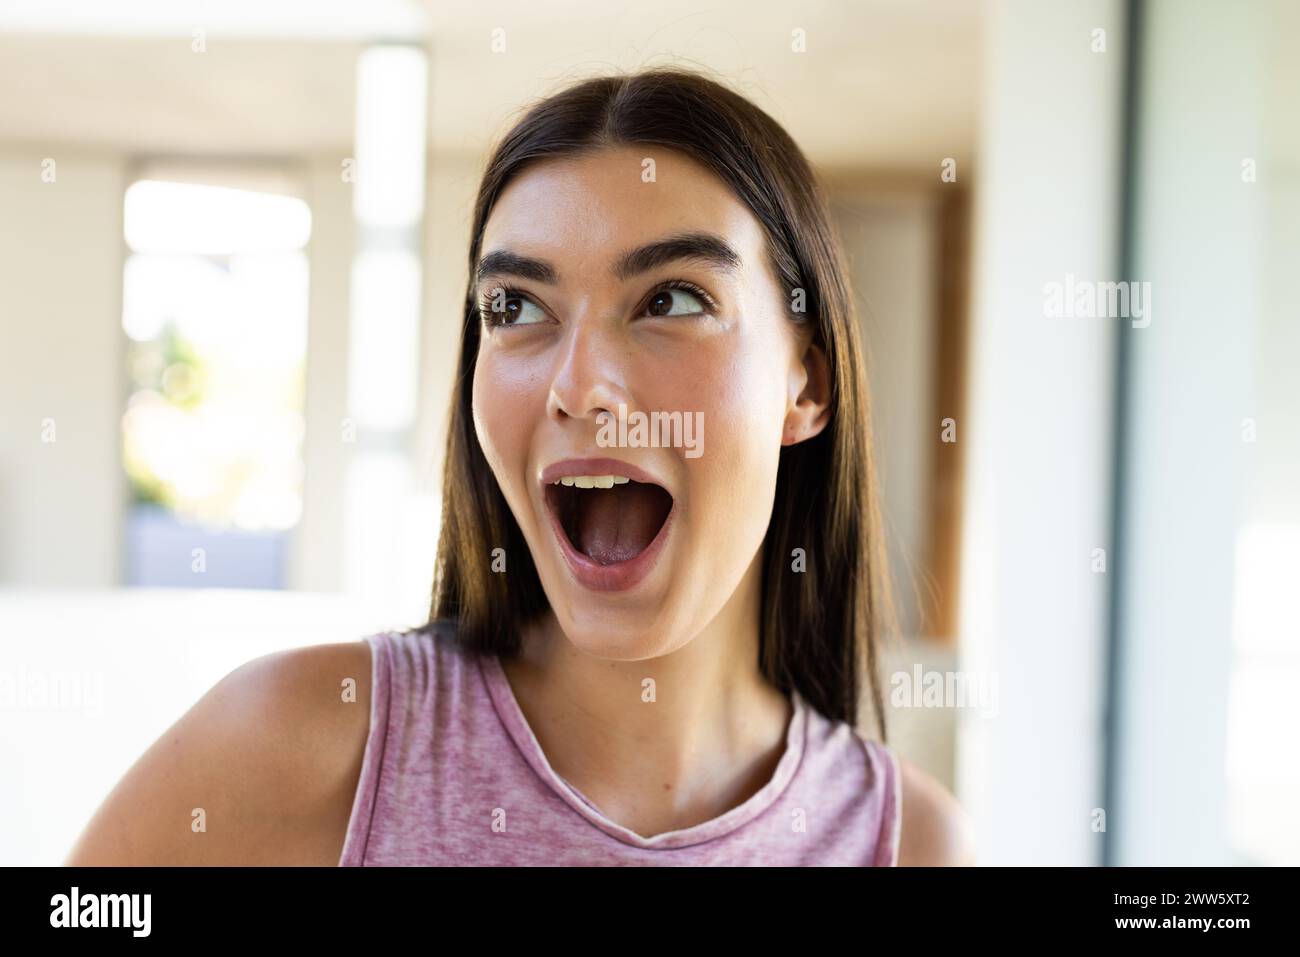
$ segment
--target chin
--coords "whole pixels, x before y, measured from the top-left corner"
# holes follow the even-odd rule
[[[634,661],[660,657],[685,644],[690,636],[682,634],[680,625],[669,620],[667,609],[673,607],[667,587],[655,587],[653,582],[644,582],[635,590],[639,593],[612,595],[591,592],[569,579],[564,568],[549,570],[543,578],[543,586],[560,629],[571,645],[588,655],[611,660]],[[546,579],[557,575],[561,582],[554,588]]]

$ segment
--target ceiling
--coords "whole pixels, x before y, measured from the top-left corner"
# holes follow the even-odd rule
[[[438,153],[479,156],[520,106],[581,76],[670,63],[702,68],[721,76],[773,113],[816,161],[825,166],[879,169],[931,168],[944,156],[961,156],[973,147],[983,4],[967,0],[873,0],[787,3],[758,0],[703,5],[685,0],[611,4],[582,0],[260,0],[117,0],[9,0],[0,15],[0,141],[150,154],[289,155],[351,151],[355,59],[366,44],[384,40],[420,41],[431,48],[430,142]],[[791,51],[793,30],[803,29],[807,52]],[[490,49],[495,28],[504,29],[505,52]],[[194,30],[203,30],[204,53],[193,51]]]

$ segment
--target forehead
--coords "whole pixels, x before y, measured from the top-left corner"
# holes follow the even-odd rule
[[[481,253],[502,249],[545,256],[549,260],[608,262],[629,248],[673,234],[696,231],[717,233],[725,237],[746,262],[754,262],[763,247],[763,235],[757,219],[720,179],[691,158],[671,150],[648,146],[613,148],[545,160],[527,168],[502,192],[484,228]],[[644,179],[645,159],[653,159],[654,181]]]

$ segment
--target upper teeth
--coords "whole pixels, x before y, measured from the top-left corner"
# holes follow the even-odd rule
[[[624,484],[630,481],[627,477],[616,475],[576,475],[572,476],[563,476],[555,480],[552,484],[560,484],[566,486],[575,486],[581,488],[611,488],[617,484]]]

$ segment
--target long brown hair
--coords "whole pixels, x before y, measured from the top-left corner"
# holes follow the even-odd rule
[[[878,660],[882,636],[893,622],[871,450],[867,393],[858,328],[840,246],[834,234],[824,193],[801,150],[777,122],[742,96],[701,74],[677,69],[658,69],[582,81],[533,105],[498,144],[486,166],[474,210],[460,352],[445,461],[443,513],[430,620],[451,620],[462,643],[479,652],[511,656],[519,650],[521,625],[549,607],[527,544],[484,456],[472,422],[472,385],[481,331],[473,282],[485,223],[504,188],[532,162],[620,145],[672,149],[707,167],[747,205],[765,230],[772,272],[786,293],[790,321],[809,325],[813,341],[825,350],[832,376],[831,418],[821,434],[781,450],[773,511],[764,544],[759,651],[760,672],[783,693],[795,687],[822,715],[856,725],[864,678],[882,740],[887,735]],[[492,571],[492,552],[499,547],[509,559],[504,574]],[[804,570],[795,570],[797,549],[802,549]]]

